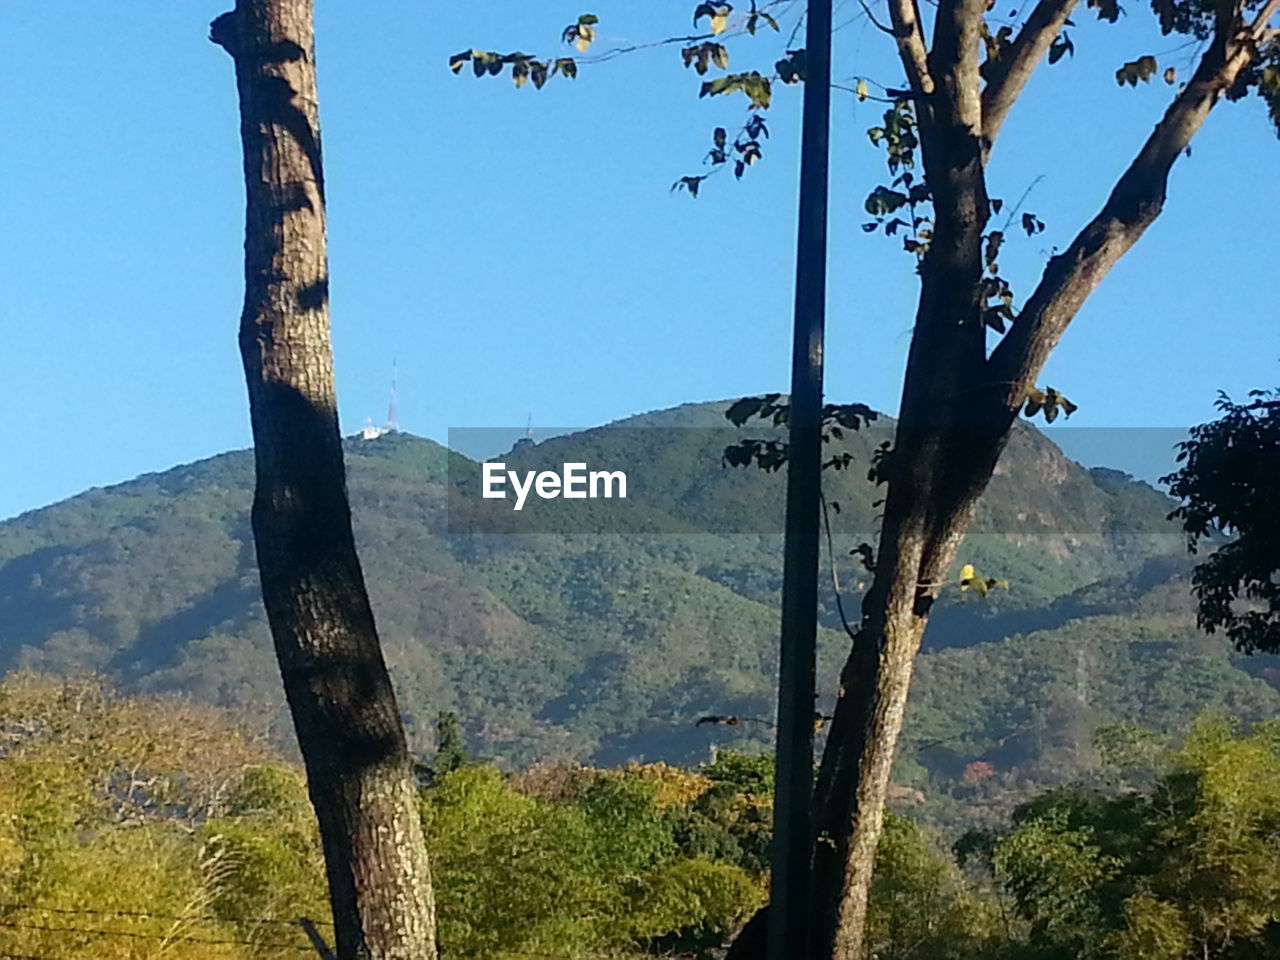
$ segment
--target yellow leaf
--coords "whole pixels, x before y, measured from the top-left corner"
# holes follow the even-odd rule
[[[962,566],[959,576],[962,584],[967,581],[973,580],[976,574],[975,569],[973,564],[966,564]]]
[[[865,101],[869,94],[868,85],[866,79],[858,79],[856,87],[856,94],[860,102],[861,101]]]
[[[711,29],[713,34],[718,35],[726,29],[729,14],[726,12],[720,12],[712,16],[710,22]]]

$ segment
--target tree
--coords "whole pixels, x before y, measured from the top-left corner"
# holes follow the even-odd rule
[[[1164,478],[1172,495],[1184,501],[1170,516],[1181,520],[1193,554],[1202,540],[1216,533],[1234,534],[1234,540],[1220,546],[1196,569],[1193,580],[1198,602],[1198,624],[1210,634],[1221,629],[1242,652],[1280,652],[1280,503],[1274,492],[1275,478],[1280,475],[1280,391],[1255,391],[1248,403],[1235,403],[1223,395],[1216,404],[1223,417],[1194,428],[1179,453],[1180,470]],[[1250,609],[1235,609],[1242,598]]]
[[[815,928],[829,936],[831,956],[852,960],[863,954],[866,907],[888,784],[914,664],[932,605],[1021,410],[1056,417],[1061,395],[1036,386],[1045,362],[1087,297],[1162,212],[1170,169],[1219,100],[1251,83],[1280,104],[1280,60],[1272,21],[1280,1],[1223,0],[1216,6],[1155,0],[1163,30],[1192,34],[1209,42],[1193,75],[1180,90],[1097,214],[1064,250],[1049,260],[1038,283],[1016,315],[1008,314],[1007,285],[999,279],[996,257],[1004,232],[987,230],[995,203],[988,193],[985,170],[1003,122],[1041,59],[1061,57],[1060,35],[1075,7],[1074,0],[1039,0],[1016,36],[987,27],[985,1],[949,0],[937,8],[930,45],[914,0],[888,0],[892,30],[909,83],[913,123],[933,218],[920,258],[921,288],[893,449],[878,471],[889,482],[879,549],[860,625],[842,674],[842,688],[819,772],[815,803],[820,841],[815,845],[816,899]],[[1093,0],[1100,18],[1115,20],[1119,9],[1107,0]],[[987,330],[1004,336],[988,351]],[[1266,50],[1268,80],[1259,65],[1260,50]],[[986,63],[979,61],[984,36],[988,39]],[[1029,234],[1040,225],[1033,217],[1024,223]]]
[[[1188,960],[1192,958],[1246,958],[1272,956],[1280,943],[1277,814],[1280,809],[1280,729],[1270,720],[1243,734],[1222,718],[1200,717],[1181,748],[1169,751],[1160,774],[1148,789],[1112,795],[1076,788],[1048,792],[1017,808],[1012,829],[999,837],[968,836],[956,846],[985,860],[1024,926],[1031,957],[1104,958],[1108,960]]]
[[[311,0],[238,0],[234,10],[213,21],[210,38],[233,57],[237,76],[247,196],[245,259],[246,292],[240,332],[255,444],[256,486],[252,518],[264,602],[320,828],[336,931],[337,954],[344,960],[415,960],[437,956],[431,879],[401,717],[384,662],[354,542],[336,408],[329,327],[324,184],[319,133]]]
[[[1074,48],[1066,33],[1076,0],[1038,0],[1018,26],[1000,25],[988,0],[940,0],[926,21],[916,0],[887,0],[889,24],[876,23],[892,38],[907,79],[905,89],[887,88],[885,123],[868,131],[873,143],[884,146],[894,181],[871,192],[866,201],[870,229],[905,234],[904,248],[916,258],[921,285],[894,442],[872,469],[887,488],[878,550],[865,554],[873,575],[846,664],[815,788],[813,928],[818,956],[860,960],[864,952],[867,906],[888,786],[917,652],[935,601],[956,559],[957,551],[1020,413],[1052,419],[1075,408],[1059,391],[1036,385],[1045,363],[1086,299],[1162,212],[1170,170],[1219,100],[1257,91],[1280,122],[1280,47],[1273,22],[1280,0],[1152,0],[1163,33],[1184,34],[1203,44],[1197,65],[1095,216],[1047,266],[1019,311],[997,260],[1007,230],[989,227],[1004,205],[988,191],[987,166],[1004,121],[1041,61],[1057,62]],[[773,83],[804,80],[804,51],[788,51],[771,78],[757,71],[729,74],[702,83],[702,96],[744,94],[753,111],[736,140],[717,127],[708,160],[720,170],[734,157],[737,176],[757,160]],[[729,63],[718,37],[730,27],[732,4],[703,3],[694,12],[695,23],[706,16],[712,35],[682,38],[684,61],[702,73]],[[478,76],[510,70],[518,86],[530,77],[538,87],[557,71],[572,77],[561,62],[472,50],[450,60],[456,72],[469,60]],[[1115,75],[1120,85],[1147,81],[1159,68],[1154,56],[1124,64]],[[757,918],[735,945],[734,956],[756,956],[763,944],[764,918]],[[595,36],[597,17],[586,15],[563,35],[584,54]],[[754,35],[770,5],[753,2],[740,29]],[[1115,0],[1088,0],[1100,19],[1114,23],[1122,12]],[[1045,229],[1036,216],[1022,211],[1021,223],[1028,236]],[[676,181],[695,198],[706,175]],[[774,469],[786,460],[776,443],[767,451]],[[785,420],[785,401],[763,398]],[[865,100],[870,88],[861,80],[854,93]],[[975,587],[988,580],[961,576]]]

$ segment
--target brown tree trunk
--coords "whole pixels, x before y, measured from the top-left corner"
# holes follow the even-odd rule
[[[383,658],[354,542],[336,408],[328,313],[324,188],[319,134],[311,0],[237,0],[235,10],[213,21],[210,37],[234,58],[239,95],[247,202],[245,257],[246,294],[239,332],[254,433],[257,481],[252,516],[264,602],[320,828],[336,931],[336,951],[340,960],[433,960],[436,956],[434,907],[428,862],[401,718]]]
[[[975,54],[984,2],[958,0],[940,5],[927,84],[916,84],[926,178],[934,197],[935,236],[922,268],[922,290],[889,474],[890,484],[876,574],[863,608],[863,621],[842,674],[842,690],[825,750],[816,792],[815,897],[814,926],[825,958],[863,960],[866,912],[891,771],[916,657],[932,605],[1007,442],[1017,411],[1068,324],[1100,281],[1162,211],[1170,167],[1254,53],[1257,26],[1246,31],[1229,10],[1192,78],[1119,181],[1101,210],[1064,253],[1052,259],[1008,335],[987,358],[981,313],[982,243],[988,214],[984,167],[996,129],[984,129]],[[1034,19],[1028,29],[1044,33],[1027,41],[1046,46],[1061,24],[1064,0],[1041,0],[1054,14]]]
[[[1276,42],[1278,34],[1268,23],[1280,8],[1280,0],[1268,0],[1249,25],[1242,24],[1239,1],[1222,5],[1214,36],[1191,79],[1174,100],[1099,212],[1063,253],[1052,258],[1009,332],[987,356],[981,316],[982,241],[988,215],[984,167],[1002,119],[1067,17],[1075,0],[1041,0],[1015,44],[1011,62],[982,88],[977,73],[978,30],[986,2],[951,0],[938,5],[933,50],[926,49],[915,0],[889,0],[894,31],[919,118],[921,150],[934,205],[936,232],[921,271],[922,286],[893,451],[887,465],[889,487],[875,575],[863,605],[862,621],[847,662],[815,790],[814,926],[817,959],[863,960],[866,913],[889,780],[917,652],[935,599],[1005,445],[1022,402],[1069,323],[1103,278],[1162,212],[1170,167],[1264,42]],[[746,926],[729,953],[732,960],[758,959],[769,915],[763,910]]]

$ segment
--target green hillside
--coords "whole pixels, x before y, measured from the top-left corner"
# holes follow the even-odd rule
[[[541,759],[699,761],[716,745],[768,745],[776,654],[783,476],[722,466],[724,445],[765,431],[728,427],[720,403],[675,408],[523,447],[503,458],[512,470],[576,461],[628,472],[629,501],[532,501],[513,526],[509,503],[475,498],[481,465],[405,433],[347,444],[357,539],[389,659],[416,746],[427,751],[437,710],[458,711],[473,750],[514,766]],[[1097,725],[1125,720],[1173,729],[1207,705],[1249,716],[1276,712],[1280,696],[1260,675],[1259,661],[1239,665],[1222,644],[1195,634],[1187,598],[1186,562],[1163,495],[1114,471],[1083,469],[1028,425],[1018,429],[961,559],[1011,584],[982,602],[946,591],[927,640],[899,772],[904,803],[923,802],[943,822],[962,806],[1002,807],[1029,784],[1066,780],[1091,764],[1090,736]],[[60,675],[99,670],[131,690],[183,692],[225,706],[259,709],[281,720],[278,681],[257,587],[248,518],[253,458],[241,450],[88,493],[0,524],[0,671],[27,667]],[[852,613],[862,573],[850,549],[874,531],[877,491],[865,478],[870,452],[892,425],[885,420],[847,440],[853,467],[829,474],[837,563]],[[823,692],[828,699],[846,645],[828,588],[824,599]],[[746,717],[737,727],[693,725],[705,713]]]

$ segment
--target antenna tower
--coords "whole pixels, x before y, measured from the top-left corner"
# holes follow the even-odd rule
[[[393,359],[393,366],[390,391],[390,396],[387,420],[387,430],[390,432],[398,432],[399,430],[397,419],[397,364]]]

